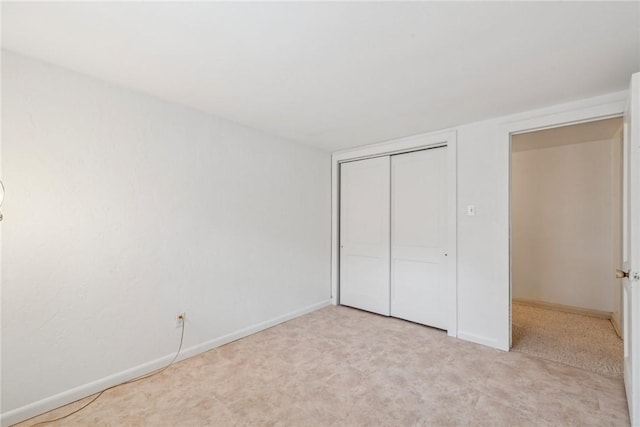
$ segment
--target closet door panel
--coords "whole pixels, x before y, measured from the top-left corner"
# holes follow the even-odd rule
[[[386,156],[341,164],[340,188],[340,303],[357,308],[389,316],[390,306],[390,280],[390,158]]]
[[[446,159],[447,147],[426,150],[393,156],[391,162],[391,220],[391,315],[397,317],[447,330],[448,323],[447,296],[445,285],[446,245]]]

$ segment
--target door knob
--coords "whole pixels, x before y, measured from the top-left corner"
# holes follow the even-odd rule
[[[627,270],[626,272],[622,270],[617,269],[616,272],[616,278],[627,278],[629,277],[629,273]]]

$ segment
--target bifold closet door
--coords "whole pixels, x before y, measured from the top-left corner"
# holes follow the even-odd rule
[[[446,196],[447,148],[442,147],[392,156],[391,161],[391,240],[391,316],[397,317],[442,329],[448,329],[448,309],[445,275],[447,230],[446,217]]]
[[[340,303],[346,305],[389,316],[390,305],[389,294],[390,265],[390,156],[386,156],[341,164],[340,185]]]

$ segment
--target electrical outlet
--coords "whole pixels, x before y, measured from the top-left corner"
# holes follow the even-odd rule
[[[183,327],[185,317],[185,313],[184,312],[176,315],[176,328],[180,328]]]

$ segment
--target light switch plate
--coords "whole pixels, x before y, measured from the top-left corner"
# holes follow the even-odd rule
[[[474,216],[475,214],[475,205],[468,205],[467,208],[467,215],[470,216]]]

